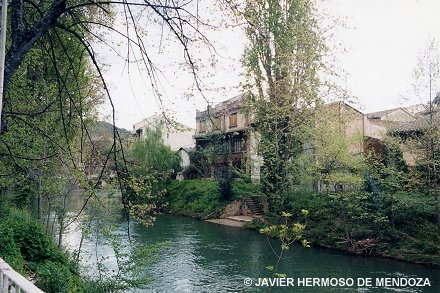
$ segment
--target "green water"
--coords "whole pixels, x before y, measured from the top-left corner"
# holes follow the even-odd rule
[[[162,215],[156,221],[153,227],[146,228],[135,223],[130,224],[132,238],[136,243],[147,244],[169,241],[171,245],[160,253],[160,257],[145,273],[154,279],[147,290],[140,290],[134,292],[268,292],[268,287],[258,287],[254,285],[261,278],[269,276],[266,266],[275,264],[276,258],[267,239],[256,232],[232,227],[228,227],[178,216]],[[436,292],[440,292],[440,270],[377,257],[366,257],[350,256],[333,250],[314,248],[308,249],[297,246],[291,249],[286,260],[282,261],[278,269],[296,282],[298,278],[352,278],[355,282],[354,286],[345,288],[337,287],[272,287],[270,292]],[[356,278],[372,278],[373,287],[376,278],[385,277],[404,278],[417,277],[429,279],[431,287],[397,287],[393,288],[375,287],[361,288],[356,286]],[[94,267],[89,263],[95,253],[95,243],[86,239],[82,248],[84,270]],[[77,229],[69,229],[64,238],[73,249],[79,238]],[[106,245],[98,246],[99,255],[109,255],[112,262],[111,252]],[[253,285],[249,287],[244,286],[244,278],[252,278]],[[271,244],[275,249],[280,246],[272,239]],[[121,222],[121,230],[126,229],[126,224]]]

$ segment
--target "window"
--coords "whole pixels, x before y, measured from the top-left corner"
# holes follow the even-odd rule
[[[245,145],[242,137],[232,137],[231,144],[233,154],[234,153],[243,152],[245,149]]]
[[[237,113],[231,113],[229,116],[229,128],[237,127]]]
[[[200,121],[199,124],[199,132],[201,133],[206,131],[206,121]]]

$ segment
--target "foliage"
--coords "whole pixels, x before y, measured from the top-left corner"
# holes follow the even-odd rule
[[[5,223],[0,223],[0,254],[3,259],[10,264],[12,268],[18,271],[23,271],[24,265],[24,259],[21,254],[20,249],[16,244],[14,237],[14,232],[11,227],[7,227]]]
[[[370,167],[367,171],[365,181],[365,191],[370,192],[373,203],[373,211],[378,215],[386,216],[392,225],[394,225],[394,194],[399,191],[407,189],[409,183],[408,166],[403,158],[403,155],[398,143],[395,139],[390,137],[382,141],[382,152],[378,155],[370,155],[369,161],[370,163]]]
[[[238,199],[250,196],[261,195],[260,186],[259,184],[254,183],[250,183],[240,180],[238,180],[233,182],[232,187],[232,192],[235,199]]]
[[[35,273],[38,279],[35,285],[46,292],[51,293],[59,293],[82,292],[82,286],[80,287],[74,282],[78,282],[78,279],[73,278],[71,273],[68,267],[64,266],[60,266],[60,264],[49,260],[41,263],[36,267]]]
[[[220,191],[220,196],[222,201],[227,201],[231,200],[232,196],[232,181],[233,183],[232,177],[231,175],[227,175],[223,177],[221,177],[218,179],[218,183]]]
[[[0,193],[14,196],[13,201],[21,208],[31,207],[38,219],[45,223],[45,232],[48,232],[50,217],[42,219],[43,211],[48,215],[55,211],[58,219],[64,219],[64,202],[66,194],[73,184],[82,185],[85,176],[81,173],[86,167],[86,152],[83,147],[89,138],[88,128],[96,113],[96,108],[102,101],[101,84],[91,70],[80,41],[62,30],[50,35],[41,36],[25,55],[9,80],[2,115],[4,119],[0,133],[0,173],[5,176],[0,177]],[[8,55],[9,60],[14,49],[11,43],[17,41],[17,35],[11,35],[8,41],[9,48]],[[23,16],[30,22],[25,25],[31,25],[38,15],[26,15],[26,8]],[[15,9],[20,1],[16,1],[11,9]],[[47,8],[48,2],[37,4]],[[63,224],[59,222],[58,227],[63,230]],[[81,31],[78,27],[75,32]]]
[[[168,204],[167,209],[173,212],[181,214],[193,216],[199,218],[204,218],[220,210],[226,203],[221,203],[219,186],[217,181],[207,180],[187,180],[185,181],[173,181],[168,189],[169,194],[165,200],[166,200]]]
[[[238,199],[252,195],[259,190],[259,187],[255,185],[241,181],[233,181],[231,184],[231,196],[228,200],[222,199],[221,192],[218,180],[186,180],[184,181],[173,181],[168,188],[168,195],[164,199],[164,203],[165,209],[173,213],[181,214],[199,218],[203,218],[215,216],[224,206],[232,200]]]
[[[260,233],[271,237],[275,237],[281,241],[280,251],[277,253],[274,251],[277,257],[277,261],[275,266],[270,266],[266,267],[269,271],[273,272],[276,277],[285,277],[285,275],[277,271],[280,261],[284,259],[284,255],[285,251],[289,250],[291,245],[295,242],[299,242],[305,247],[310,247],[310,243],[302,237],[306,228],[306,225],[299,222],[292,223],[291,220],[292,214],[287,212],[282,212],[281,214],[284,220],[284,223],[277,225],[271,225],[267,227],[260,229]],[[301,211],[302,216],[306,218],[310,211],[303,209]]]
[[[24,211],[7,207],[5,203],[0,204],[0,255],[18,271],[24,273],[31,270],[36,276],[37,285],[47,292],[97,292],[110,292],[123,291],[129,288],[140,288],[150,280],[145,277],[145,268],[155,260],[158,250],[164,247],[164,243],[148,246],[136,247],[127,242],[114,223],[118,221],[121,215],[120,210],[121,206],[116,204],[114,199],[103,205],[106,200],[102,197],[98,200],[94,198],[90,200],[90,204],[87,208],[89,217],[81,218],[80,225],[87,238],[93,235],[105,244],[109,245],[115,253],[118,265],[118,270],[117,274],[105,265],[105,257],[101,259],[101,263],[98,267],[104,276],[102,280],[91,279],[85,274],[80,278],[77,265],[55,245],[51,237],[46,235],[41,224]],[[76,261],[80,260],[80,246],[77,252]]]
[[[144,138],[140,138],[135,141],[131,149],[131,152],[134,159],[134,165],[133,163],[132,173],[137,176],[151,174],[151,172],[156,172],[158,177],[162,177],[166,178],[170,176],[179,169],[179,165],[180,159],[177,153],[173,152],[170,147],[164,144],[162,137],[162,128],[160,127],[154,129],[146,128]]]
[[[352,189],[361,187],[363,182],[364,159],[362,155],[363,149],[363,139],[361,129],[353,129],[352,123],[359,122],[359,113],[343,102],[336,102],[330,104],[317,107],[315,111],[314,125],[309,130],[310,138],[305,147],[307,149],[302,155],[300,159],[300,165],[304,167],[297,171],[301,174],[301,184],[306,185],[318,184],[318,190],[321,190],[323,184],[327,191],[340,191],[345,188]]]
[[[327,193],[293,192],[289,194],[289,204],[292,215],[298,215],[303,208],[311,211],[307,218],[307,228],[304,232],[304,237],[313,244],[348,251],[352,253],[382,255],[440,266],[440,260],[437,256],[440,250],[436,242],[436,231],[435,224],[436,216],[433,198],[422,194],[403,192],[397,192],[394,196],[394,227],[384,213],[379,213],[375,206],[374,198],[369,193],[365,193],[360,192]],[[364,243],[368,238],[374,245],[364,250],[360,248],[359,244]],[[386,207],[390,204],[391,198],[386,196],[383,200]],[[296,216],[292,220],[300,221],[300,217]]]
[[[424,51],[420,54],[418,62],[414,72],[414,91],[416,95],[424,100],[429,99],[424,112],[418,119],[418,133],[412,136],[409,141],[416,156],[416,176],[422,191],[434,197],[437,217],[437,231],[439,243],[440,241],[440,172],[438,171],[440,167],[440,132],[439,121],[440,117],[438,112],[440,105],[440,95],[435,93],[440,87],[440,52],[435,40],[431,40],[427,45]]]
[[[190,165],[185,172],[186,179],[199,179],[204,178],[206,174],[210,171],[210,162],[209,158],[211,154],[210,150],[204,149],[198,147],[189,153],[190,159]]]
[[[87,217],[82,218],[80,224],[83,229],[83,236],[93,243],[98,246],[109,248],[110,253],[103,254],[98,251],[93,254],[96,265],[97,273],[93,274],[90,269],[84,276],[86,280],[85,292],[124,292],[130,289],[137,288],[143,288],[150,282],[150,278],[147,272],[147,268],[157,259],[159,251],[167,245],[166,243],[161,243],[149,245],[138,245],[128,239],[124,230],[125,228],[120,222],[122,216],[121,212],[122,206],[117,202],[118,198],[107,197],[101,196],[99,200],[93,199],[88,207]],[[115,259],[115,262],[108,262],[109,258]],[[83,257],[91,257],[92,255],[84,255]],[[78,251],[78,258],[80,258],[80,251]]]
[[[0,215],[0,236],[0,256],[4,258],[15,269],[20,272],[33,271],[36,276],[37,285],[43,290],[47,292],[81,292],[83,284],[79,276],[76,264],[69,259],[56,245],[52,239],[44,234],[43,229],[40,223],[35,221],[30,215],[23,211],[12,208],[4,208],[6,212]]]
[[[28,53],[21,66],[15,73],[8,86],[9,91],[4,109],[4,113],[7,118],[8,132],[1,132],[1,138],[7,148],[1,149],[4,155],[8,154],[15,159],[11,165],[16,168],[20,167],[26,168],[28,164],[36,164],[39,169],[39,158],[52,159],[67,158],[66,163],[73,159],[77,154],[74,146],[78,146],[79,141],[74,139],[77,133],[82,130],[83,139],[87,136],[86,129],[88,120],[93,117],[95,108],[101,101],[102,96],[96,76],[90,71],[90,67],[85,58],[81,42],[72,38],[68,38],[68,34],[59,32],[54,39],[50,37],[43,37]],[[63,58],[57,59],[54,55],[60,54]],[[32,157],[34,160],[25,160]]]
[[[170,182],[171,178],[175,176],[175,172],[179,169],[179,155],[171,150],[169,146],[165,145],[162,138],[162,130],[160,127],[155,129],[146,129],[145,138],[141,138],[136,140],[130,150],[134,161],[132,171],[133,177],[127,174],[123,175],[123,183],[125,195],[124,200],[124,204],[130,215],[145,225],[151,224],[156,210],[156,203],[160,202],[160,198],[166,193],[166,187]]]
[[[253,119],[253,130],[258,133],[259,141],[259,150],[264,160],[261,172],[262,189],[268,195],[269,211],[273,213],[281,210],[286,198],[286,193],[291,182],[291,175],[296,168],[296,160],[302,149],[304,129],[308,123],[310,116],[310,108],[319,101],[318,92],[320,83],[318,73],[324,67],[321,57],[325,48],[314,13],[312,1],[293,0],[289,1],[262,1],[246,1],[245,15],[249,24],[246,28],[246,34],[249,41],[243,56],[243,64],[246,69],[247,79],[246,90],[250,91],[247,97],[247,112]]]

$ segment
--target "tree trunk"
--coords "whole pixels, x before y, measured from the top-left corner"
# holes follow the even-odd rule
[[[62,214],[60,218],[59,216],[60,228],[59,226],[58,241],[58,247],[61,248],[63,232],[65,230],[63,229],[64,223],[64,214]]]
[[[437,236],[440,242],[440,208],[439,197],[437,193],[435,196],[435,202],[436,208],[435,208],[437,219]]]
[[[50,219],[51,210],[51,206],[50,199],[48,199],[48,208],[46,220],[45,233],[47,236],[48,234],[48,230]]]
[[[391,197],[390,212],[390,221],[393,228],[395,229],[395,224],[394,207],[394,197],[391,193]]]

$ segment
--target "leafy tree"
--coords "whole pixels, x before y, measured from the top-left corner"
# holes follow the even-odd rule
[[[363,182],[364,159],[362,154],[363,152],[363,141],[362,132],[357,126],[360,120],[359,113],[343,102],[337,102],[322,106],[316,107],[313,125],[309,130],[310,140],[305,146],[306,150],[301,159],[301,165],[305,167],[302,170],[306,171],[313,181],[317,183],[319,191],[324,184],[327,191],[342,191],[346,188],[359,188]]]
[[[63,165],[67,160],[76,171],[83,171],[84,156],[82,152],[86,139],[92,144],[88,131],[86,114],[89,110],[89,102],[95,93],[104,93],[112,107],[111,117],[113,126],[112,145],[99,161],[103,170],[93,186],[98,185],[105,168],[111,162],[118,178],[129,176],[121,137],[115,125],[115,109],[103,73],[103,68],[95,52],[95,45],[104,44],[118,52],[112,41],[105,37],[110,33],[120,36],[127,46],[126,60],[129,65],[134,61],[145,68],[157,98],[160,102],[158,72],[147,43],[152,34],[147,34],[141,24],[145,20],[147,24],[161,25],[163,34],[161,38],[170,42],[176,42],[182,47],[185,66],[193,77],[195,88],[202,92],[198,71],[198,60],[191,49],[193,45],[211,45],[202,32],[206,24],[199,18],[198,6],[191,3],[152,1],[117,2],[107,1],[99,2],[56,0],[51,1],[29,2],[21,0],[13,0],[9,6],[8,41],[5,63],[4,98],[0,104],[1,119],[0,134],[3,138],[10,129],[12,138],[17,133],[14,124],[17,120],[29,124],[28,135],[39,134],[47,144],[54,145],[55,149],[47,148],[47,157],[57,153],[68,154],[67,158],[63,157]],[[25,83],[41,73],[52,78],[52,83],[38,91],[34,91],[36,100],[25,100],[25,104],[29,106],[25,111],[17,111],[26,95],[21,95],[21,99],[12,96],[16,93],[13,84]],[[53,114],[59,117],[52,126],[61,126],[55,131],[50,127],[43,127],[38,119],[31,122],[23,121],[23,117],[31,118],[47,116]],[[3,155],[8,165],[18,165],[17,160],[21,155],[9,145]],[[31,72],[26,70],[26,63],[31,64],[41,56],[43,68],[49,63],[52,69],[48,71],[37,68]],[[125,27],[114,26],[112,22],[117,12],[123,17]],[[47,158],[46,156],[25,157],[33,162]],[[118,184],[125,198],[125,181],[120,180]],[[92,79],[84,83],[80,80],[83,73]],[[26,149],[26,143],[20,144],[18,139],[14,147]],[[80,138],[74,141],[70,138],[71,134],[79,134]],[[42,50],[42,55],[33,55],[34,50]],[[80,147],[79,152],[73,145],[77,142]],[[13,172],[4,172],[3,175],[17,174]],[[45,96],[56,97],[46,101]],[[68,144],[59,146],[59,140]],[[79,156],[81,164],[74,160]],[[83,99],[75,100],[76,95]],[[25,79],[20,76],[20,70],[23,74]],[[84,65],[79,70],[78,64]],[[81,70],[87,66],[86,72]],[[67,98],[60,99],[64,94]]]
[[[247,82],[246,89],[250,91],[247,99],[248,111],[253,120],[253,130],[259,133],[259,150],[264,160],[261,172],[262,189],[268,195],[269,211],[273,213],[280,210],[286,198],[286,193],[291,181],[291,176],[296,166],[296,160],[301,152],[303,147],[305,127],[310,124],[311,108],[319,102],[318,92],[320,85],[318,74],[323,68],[322,55],[326,48],[320,34],[317,20],[314,14],[313,1],[301,0],[278,1],[274,0],[263,0],[259,1],[246,1],[246,9],[244,14],[248,23],[246,30],[246,34],[249,41],[243,56],[243,63],[246,69]]]
[[[278,267],[281,261],[285,259],[290,258],[285,256],[286,253],[290,248],[293,243],[297,242],[301,243],[303,247],[311,247],[309,242],[302,237],[306,229],[306,224],[298,222],[293,222],[291,213],[282,212],[281,215],[283,220],[281,225],[273,225],[260,229],[260,233],[265,235],[268,237],[275,237],[280,240],[281,243],[280,250],[277,252],[271,247],[274,253],[277,257],[277,263],[273,266],[267,266],[266,269],[273,273],[274,277],[286,277],[286,275],[278,271]],[[305,221],[309,213],[310,212],[302,208],[301,213]]]
[[[210,170],[210,166],[211,166],[210,162],[209,157],[211,153],[210,151],[199,147],[197,147],[189,153],[190,159],[190,165],[187,169],[186,172],[186,176],[190,179],[198,179],[203,178],[207,175]]]
[[[403,158],[403,154],[400,148],[399,143],[394,137],[387,137],[382,143],[381,152],[377,155],[371,154],[369,159],[370,167],[367,171],[367,177],[365,183],[365,187],[366,191],[371,193],[372,209],[372,213],[376,213],[380,216],[382,214],[387,216],[389,221],[394,228],[395,224],[394,207],[396,201],[395,198],[395,193],[405,189],[409,183],[408,166]]]
[[[124,187],[127,194],[124,204],[129,207],[130,215],[146,225],[151,224],[156,210],[156,205],[160,197],[164,195],[167,186],[179,167],[180,158],[177,153],[172,151],[169,146],[165,145],[162,138],[162,130],[160,127],[155,129],[145,129],[146,133],[145,138],[136,140],[132,146],[131,151],[133,158],[133,166],[131,171],[136,177],[124,177]]]
[[[162,128],[157,128],[153,129],[147,128],[145,130],[145,138],[136,139],[131,149],[134,161],[133,168],[133,174],[139,176],[148,174],[153,170],[162,177],[168,178],[175,173],[179,168],[180,159],[177,153],[171,150],[171,148],[164,143],[162,136]]]
[[[0,172],[3,176],[0,180],[2,196],[8,193],[15,197],[14,201],[23,208],[30,204],[45,227],[46,234],[54,233],[58,235],[58,244],[61,245],[65,222],[67,197],[74,186],[85,186],[84,179],[79,172],[83,167],[84,150],[82,146],[87,138],[89,122],[95,118],[95,107],[101,103],[102,94],[98,87],[100,83],[91,71],[81,44],[78,40],[67,37],[67,33],[59,32],[56,36],[45,36],[28,52],[21,65],[16,71],[14,77],[10,80],[6,106],[3,113],[8,122],[8,130],[0,133]],[[60,60],[56,59],[58,54],[65,57]],[[56,226],[58,231],[53,231]]]
[[[440,240],[440,174],[439,170],[440,166],[440,131],[439,124],[440,120],[439,111],[439,106],[440,96],[436,97],[435,93],[440,87],[440,54],[436,43],[432,39],[427,45],[425,49],[420,56],[414,74],[415,81],[414,84],[414,90],[417,96],[422,99],[429,98],[428,102],[423,113],[416,122],[416,130],[408,140],[416,156],[416,162],[418,174],[418,178],[421,182],[421,190],[433,197],[435,201],[435,209],[437,217],[437,224],[438,236]]]
[[[18,195],[17,199],[23,203],[35,202],[38,217],[42,219],[43,206],[47,207],[47,216],[54,210],[63,214],[59,208],[63,205],[64,190],[69,189],[76,176],[81,179],[75,170],[81,170],[83,163],[82,145],[86,139],[88,122],[94,119],[95,109],[102,101],[102,96],[98,87],[100,83],[91,71],[81,44],[78,40],[69,38],[61,31],[55,36],[45,36],[30,50],[10,81],[6,106],[3,113],[8,121],[8,130],[0,134],[0,171],[2,175],[11,175],[1,178],[0,185],[9,192]],[[47,233],[49,225],[49,217],[44,219]],[[56,59],[58,54],[65,57],[61,60]],[[80,133],[77,129],[84,129]]]

